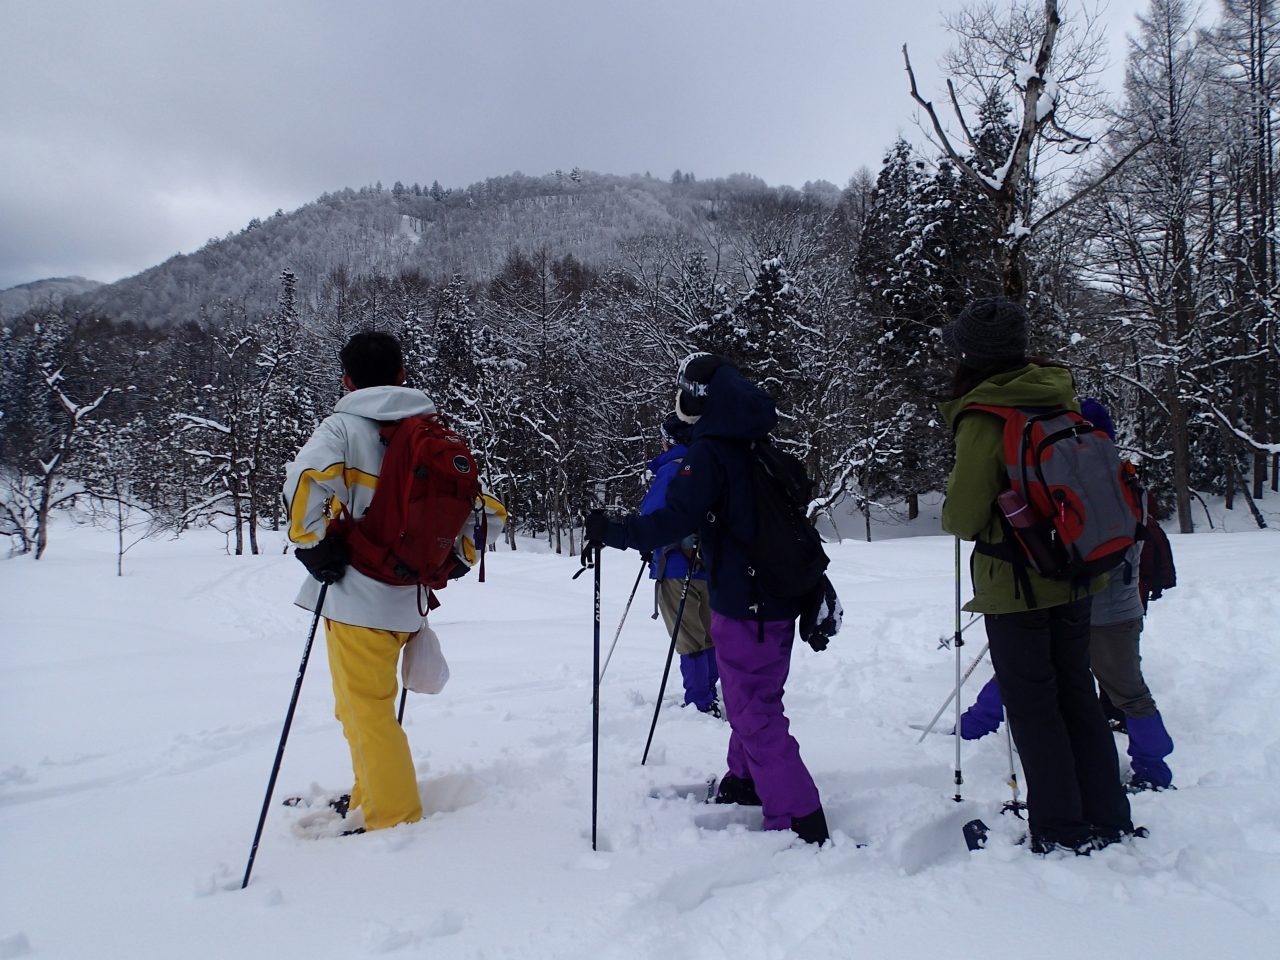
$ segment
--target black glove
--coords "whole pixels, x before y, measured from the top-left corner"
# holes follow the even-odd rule
[[[829,644],[830,639],[840,631],[842,624],[843,608],[828,578],[824,575],[819,582],[802,600],[803,605],[799,620],[798,631],[801,638],[817,652],[825,650]]]
[[[351,559],[350,547],[344,539],[338,536],[327,536],[314,547],[295,549],[295,556],[305,566],[312,577],[324,584],[332,584],[341,580]]]
[[[587,514],[584,529],[584,537],[586,546],[590,548],[601,548],[605,546],[605,540],[608,530],[609,522],[604,510],[600,509],[594,509]]]

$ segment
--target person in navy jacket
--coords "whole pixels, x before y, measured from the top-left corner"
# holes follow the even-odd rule
[[[648,573],[655,582],[655,619],[661,613],[669,638],[676,627],[676,619],[679,612],[679,631],[676,641],[684,690],[684,703],[718,718],[722,716],[717,694],[718,669],[710,632],[710,610],[707,596],[706,571],[697,560],[697,539],[692,536],[654,551]],[[639,508],[640,515],[648,515],[666,506],[666,493],[671,480],[680,469],[686,453],[690,427],[673,413],[661,425],[664,451],[648,463],[653,480]],[[680,599],[691,564],[693,568],[682,613],[680,609]]]
[[[655,550],[696,532],[707,569],[712,635],[731,732],[727,760],[728,772],[721,780],[716,802],[761,804],[765,829],[791,829],[805,841],[820,844],[830,837],[818,791],[791,734],[782,701],[801,602],[771,594],[767,584],[757,583],[740,544],[751,542],[757,529],[749,444],[768,435],[779,419],[772,398],[744,378],[730,361],[706,353],[695,353],[680,363],[675,414],[692,426],[687,453],[667,488],[664,507],[646,515],[635,514],[611,522],[602,511],[593,511],[587,521],[586,542],[623,549]]]

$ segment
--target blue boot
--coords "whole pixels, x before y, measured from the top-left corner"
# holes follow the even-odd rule
[[[1161,715],[1158,711],[1150,717],[1127,717],[1129,741],[1128,747],[1133,773],[1131,787],[1142,789],[1166,789],[1172,786],[1172,772],[1163,759],[1174,751],[1174,745],[1164,725]]]
[[[685,692],[684,703],[693,705],[702,713],[718,713],[715,684],[710,672],[714,667],[714,654],[709,650],[680,656],[681,673]]]
[[[974,702],[960,717],[960,729],[961,737],[966,740],[975,740],[994,732],[998,729],[1003,719],[1003,705],[997,681],[994,676],[981,690]]]

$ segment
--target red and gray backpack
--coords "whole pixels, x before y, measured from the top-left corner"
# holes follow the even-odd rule
[[[343,521],[355,569],[383,583],[441,589],[458,573],[459,562],[453,547],[467,520],[483,509],[476,461],[461,436],[448,428],[438,414],[423,414],[379,426],[386,450],[372,500],[366,513],[355,521]]]
[[[1108,433],[1076,412],[1065,408],[1021,408],[974,404],[963,411],[982,411],[1003,420],[1003,451],[1012,496],[1003,493],[1000,503],[1005,520],[1006,544],[979,545],[979,551],[1034,569],[1046,579],[1071,581],[1090,578],[1116,567],[1143,534],[1142,491],[1131,471],[1125,471]],[[1024,508],[1023,517],[1012,516],[1009,504],[1020,505]],[[1021,549],[1011,550],[1011,543],[1018,543]]]

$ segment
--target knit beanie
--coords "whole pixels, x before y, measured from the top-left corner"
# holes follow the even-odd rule
[[[1092,398],[1087,398],[1081,401],[1081,415],[1096,427],[1103,430],[1114,443],[1115,440],[1115,427],[1112,419],[1107,410],[1100,401]]]
[[[1003,297],[976,299],[963,308],[957,317],[941,331],[944,344],[967,366],[979,369],[1026,357],[1028,313],[1020,304]]]
[[[681,363],[678,369],[677,378],[678,389],[676,398],[675,411],[680,420],[689,424],[695,423],[703,413],[710,393],[710,383],[715,373],[720,367],[733,364],[724,358],[705,352],[701,352],[688,355]]]

